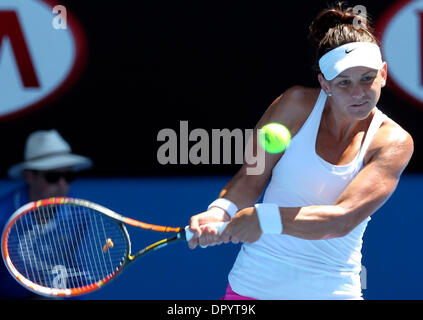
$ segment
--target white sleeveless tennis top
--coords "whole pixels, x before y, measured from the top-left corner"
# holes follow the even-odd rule
[[[344,237],[325,240],[306,240],[287,235],[264,235],[256,242],[243,244],[229,276],[229,282],[234,292],[244,296],[261,299],[362,299],[360,278],[362,237],[368,222],[369,217]],[[313,205],[332,205],[363,166],[363,160],[372,138],[386,117],[381,111],[377,109],[360,150],[356,157],[350,164],[338,166],[330,164],[316,154],[315,145],[321,118],[327,96],[322,90],[310,115],[300,130],[292,139],[289,147],[274,168],[271,180],[264,194],[263,203],[275,203],[281,207],[299,207]]]

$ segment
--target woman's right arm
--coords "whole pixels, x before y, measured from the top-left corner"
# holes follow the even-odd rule
[[[259,199],[262,194],[271,175],[273,168],[282,156],[283,153],[276,154],[266,153],[261,148],[261,152],[265,155],[262,160],[264,162],[261,174],[249,174],[249,167],[251,170],[251,162],[247,159],[238,172],[222,190],[219,195],[219,198],[224,198],[235,204],[239,210],[244,208],[253,206]],[[248,144],[253,146],[253,150],[257,150],[261,147],[257,144],[257,140],[253,136],[257,136],[257,129],[270,122],[278,122],[284,124],[291,132],[292,137],[297,132],[307,117],[310,112],[301,106],[307,105],[306,99],[310,99],[310,93],[307,89],[300,87],[294,87],[289,89],[271,104],[258,123],[249,139]],[[198,244],[203,245],[212,245],[222,243],[215,228],[200,227],[205,224],[230,220],[230,215],[222,209],[217,207],[213,207],[208,210],[193,216],[190,220],[190,228],[196,236],[189,243],[190,248],[195,248]]]

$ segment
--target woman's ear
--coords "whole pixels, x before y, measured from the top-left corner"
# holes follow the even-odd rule
[[[324,90],[327,95],[331,95],[329,84],[327,80],[324,77],[322,73],[319,73],[318,76],[318,80],[322,89]]]
[[[387,62],[385,61],[381,70],[382,84],[381,83],[382,88],[386,85],[388,73],[387,70]]]

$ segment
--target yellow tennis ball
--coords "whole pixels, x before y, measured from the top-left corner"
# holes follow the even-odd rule
[[[258,140],[260,144],[267,152],[272,153],[279,153],[284,151],[289,145],[291,139],[291,135],[289,130],[283,125],[279,123],[273,122],[265,125],[260,129],[259,134],[259,138]]]

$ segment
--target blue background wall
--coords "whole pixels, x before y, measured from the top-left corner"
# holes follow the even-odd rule
[[[423,278],[421,274],[423,267],[423,253],[421,249],[421,228],[423,220],[419,204],[423,182],[423,175],[407,174],[402,178],[396,191],[384,206],[374,214],[365,234],[363,252],[363,264],[366,270],[364,297],[368,299],[422,299]],[[202,249],[191,250],[184,244],[178,243],[173,246],[152,253],[134,263],[117,279],[100,290],[84,297],[88,299],[153,299],[168,300],[191,299],[219,299],[223,296],[227,283],[227,276],[239,249],[239,245],[224,245]],[[116,179],[85,178],[74,182],[71,188],[72,193],[108,207],[124,215],[151,223],[178,226],[185,226],[193,214],[203,211],[210,202],[215,199],[223,186],[231,178],[227,176],[214,177],[191,177]],[[163,234],[151,232],[137,232],[136,228],[129,227],[134,250],[139,249],[152,242],[161,238]],[[3,179],[0,183],[0,193],[14,188],[16,184]]]

